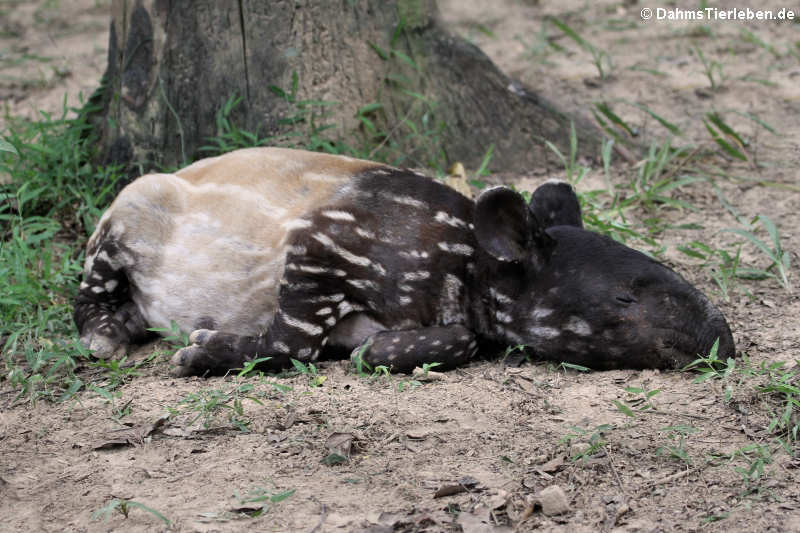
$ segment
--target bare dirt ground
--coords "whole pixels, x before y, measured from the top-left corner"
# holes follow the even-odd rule
[[[0,389],[0,531],[467,531],[800,531],[799,461],[776,447],[768,427],[771,413],[757,387],[758,379],[695,383],[693,373],[640,371],[577,373],[542,364],[517,367],[498,360],[479,362],[416,386],[405,376],[361,378],[342,361],[322,364],[318,388],[308,375],[238,383],[235,379],[171,379],[163,356],[121,387],[113,402],[90,391],[69,404],[19,403],[13,391]],[[766,213],[777,223],[786,250],[799,250],[797,165],[800,161],[800,52],[797,23],[710,21],[696,22],[641,21],[639,3],[440,0],[443,16],[454,30],[480,45],[506,72],[572,110],[587,112],[592,102],[641,102],[685,131],[682,143],[714,148],[701,120],[705,112],[717,110],[747,139],[754,163],[733,163],[718,156],[708,163],[724,173],[716,182],[728,200],[747,218]],[[34,116],[38,109],[60,113],[64,99],[75,105],[93,90],[105,64],[108,2],[91,0],[0,2],[0,98],[11,115]],[[706,271],[675,250],[675,244],[696,240],[721,245],[737,240],[720,229],[738,226],[706,182],[680,192],[699,212],[667,210],[660,215],[675,222],[697,222],[703,229],[665,232],[660,238],[674,267],[714,297],[729,318],[738,346],[755,366],[782,360],[792,365],[800,352],[799,299],[773,281],[739,282],[725,302]],[[613,59],[612,80],[599,80],[590,55],[542,17],[555,14]],[[667,134],[650,116],[631,105],[614,108],[645,137]],[[164,515],[172,525],[132,503],[128,518],[115,511],[105,521],[91,516],[114,499],[132,500]],[[658,392],[648,401],[653,408],[630,418],[614,405],[615,400],[642,409],[642,396],[629,388]],[[524,188],[543,178],[563,176],[557,165],[544,166],[517,178]],[[717,64],[722,90],[713,91],[694,46]],[[744,259],[764,268],[764,258],[745,246]],[[561,490],[565,513],[547,515]],[[629,180],[634,170],[622,165],[615,171],[620,183]],[[333,451],[351,457],[342,464],[324,464]],[[599,167],[581,186],[603,184]],[[566,50],[557,52],[543,40],[543,30]],[[755,114],[774,129],[775,134],[743,114]],[[249,431],[238,430],[230,416],[249,422]],[[757,7],[777,10],[790,3],[764,2]],[[144,347],[135,357],[142,358],[163,345]],[[238,392],[242,413],[234,410],[239,385],[253,386]],[[694,2],[676,2],[683,8],[697,8]],[[210,410],[221,399],[230,407]]]

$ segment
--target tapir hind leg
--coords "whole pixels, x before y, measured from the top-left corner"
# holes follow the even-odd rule
[[[290,347],[291,338],[298,335],[287,335],[287,331],[278,323],[262,336],[242,336],[204,329],[194,331],[190,337],[191,345],[176,352],[171,361],[174,366],[173,374],[180,377],[206,373],[217,374],[232,369],[241,368],[246,362],[255,358],[269,358],[258,367],[267,371],[277,371],[289,366],[289,358],[306,359],[294,346]],[[451,325],[405,330],[392,330],[379,332],[368,337],[363,344],[354,350],[352,357],[359,357],[372,367],[383,365],[396,372],[410,372],[416,367],[429,363],[438,363],[441,369],[453,368],[466,362],[475,354],[478,348],[474,333],[462,325]]]
[[[79,331],[82,344],[92,351],[95,356],[102,359],[122,356],[131,343],[143,341],[154,334],[147,331],[147,325],[138,308],[130,297],[130,284],[123,267],[123,262],[118,245],[101,233],[87,251],[87,257],[84,273],[84,278],[77,295],[73,317]]]
[[[474,333],[462,325],[450,325],[397,331],[384,331],[373,335],[352,352],[351,358],[359,357],[373,367],[383,365],[396,372],[410,372],[416,367],[420,367],[425,364],[438,363],[438,369],[450,369],[462,364],[471,358],[478,349]]]

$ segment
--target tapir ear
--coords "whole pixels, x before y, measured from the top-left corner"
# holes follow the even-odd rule
[[[524,259],[531,244],[535,241],[537,225],[529,212],[524,200],[520,194],[506,187],[499,186],[487,190],[480,194],[476,201],[476,206],[474,219],[475,235],[479,245],[496,259],[503,261],[520,261]]]
[[[531,212],[544,229],[552,226],[569,225],[581,228],[583,227],[579,201],[574,190],[568,183],[559,181],[548,181],[536,189],[532,196],[529,208]]]

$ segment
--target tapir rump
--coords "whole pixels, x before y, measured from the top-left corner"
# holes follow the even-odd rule
[[[144,175],[123,189],[101,219],[87,246],[85,267],[73,315],[83,343],[99,358],[115,357],[148,337],[150,328],[169,328],[173,322],[190,335],[190,344],[171,357],[176,376],[226,372],[256,358],[268,358],[259,368],[276,371],[290,364],[290,358],[312,362],[326,350],[358,351],[366,362],[403,372],[433,361],[450,368],[465,362],[477,353],[481,342],[524,346],[535,358],[576,363],[595,369],[681,367],[719,342],[719,356],[734,356],[734,343],[727,321],[710,300],[667,266],[606,237],[583,229],[578,199],[569,184],[549,182],[535,190],[529,203],[506,186],[487,189],[474,202],[437,181],[408,170],[345,157],[276,148],[250,148],[197,162],[175,173]]]

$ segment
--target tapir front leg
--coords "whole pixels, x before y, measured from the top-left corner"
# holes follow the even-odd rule
[[[194,331],[189,339],[192,344],[176,352],[170,361],[174,366],[173,375],[180,377],[192,375],[221,374],[228,370],[242,368],[245,363],[257,358],[269,358],[257,366],[264,371],[277,371],[290,366],[290,357],[302,360],[314,360],[327,342],[327,335],[337,322],[334,316],[328,316],[326,320],[317,323],[299,319],[281,309],[276,315],[272,324],[264,334],[256,336],[245,336],[204,329]],[[338,298],[338,295],[316,297],[318,298]]]
[[[266,371],[277,371],[290,366],[290,358],[306,361],[315,360],[328,341],[328,335],[341,319],[352,312],[362,311],[364,307],[350,301],[344,293],[316,294],[310,291],[318,287],[317,283],[324,273],[317,272],[313,287],[309,288],[310,276],[292,270],[280,290],[278,309],[272,323],[263,334],[255,336],[245,336],[210,330],[196,330],[190,337],[192,345],[177,351],[170,362],[175,366],[172,373],[177,376],[220,374],[231,369],[242,368],[245,363],[256,358],[270,358],[257,367]]]
[[[374,367],[382,364],[395,372],[410,372],[416,367],[431,363],[440,363],[439,369],[450,369],[462,364],[474,355],[478,349],[474,333],[462,325],[449,325],[407,330],[381,332],[371,336],[359,347],[354,350],[351,357],[361,357],[363,361]]]

